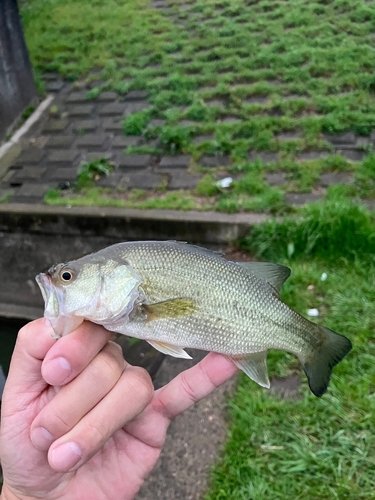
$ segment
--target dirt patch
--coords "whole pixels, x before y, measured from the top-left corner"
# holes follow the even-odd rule
[[[299,373],[295,373],[290,376],[285,378],[276,378],[271,380],[271,393],[283,399],[301,399],[302,396],[300,392],[301,381]]]

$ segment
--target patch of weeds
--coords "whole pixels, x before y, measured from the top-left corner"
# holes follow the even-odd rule
[[[93,88],[87,92],[86,96],[87,100],[91,100],[95,99],[99,96],[101,92],[101,88],[99,87],[95,87]]]
[[[254,173],[249,173],[239,180],[234,182],[233,191],[234,193],[239,194],[257,195],[265,192],[269,187],[269,186],[260,175],[254,175]]]
[[[198,101],[198,102],[193,103],[188,109],[185,114],[186,118],[196,121],[202,121],[202,122],[207,120],[210,114],[210,110],[209,109],[202,101]]]
[[[285,196],[282,190],[275,188],[269,186],[267,182],[263,179],[263,175],[260,166],[257,162],[254,168],[248,172],[245,176],[238,180],[233,182],[229,188],[223,192],[218,201],[216,210],[231,213],[242,211],[268,211],[271,213],[283,213],[286,209],[284,200]]]
[[[45,194],[44,198],[44,202],[48,204],[53,204],[58,200],[60,199],[61,195],[61,190],[59,189],[54,189],[50,188]]]
[[[30,105],[22,114],[22,121],[26,121],[31,115],[35,110],[36,109],[34,105]]]
[[[126,148],[125,153],[126,154],[145,154],[158,155],[160,154],[160,150],[156,147],[144,145],[145,146],[130,146]]]
[[[75,189],[79,191],[81,189],[94,186],[96,180],[97,180],[102,176],[107,176],[113,171],[114,167],[114,163],[105,158],[101,158],[90,162],[83,162],[79,168],[77,178],[75,185]]]
[[[49,111],[50,116],[57,116],[59,112],[59,109],[57,105],[53,105],[53,107],[52,105]]]
[[[0,203],[6,203],[10,200],[14,193],[13,191],[10,191],[0,196]]]
[[[190,129],[185,127],[170,127],[166,126],[162,127],[160,137],[160,143],[167,152],[174,154],[180,153],[184,152],[191,141],[191,137],[192,133]]]
[[[127,116],[123,124],[123,130],[125,135],[140,135],[150,120],[150,113],[148,110],[144,110],[137,113],[131,114]]]
[[[9,141],[16,131],[20,128],[36,109],[34,105],[30,105],[32,106],[27,107],[25,111],[22,113],[21,117],[16,124],[9,133],[5,136],[6,141]]]
[[[207,197],[213,196],[219,193],[220,191],[212,174],[207,174],[200,180],[196,189],[196,192],[198,196],[209,196]]]
[[[34,80],[36,85],[37,91],[39,96],[43,97],[46,94],[45,85],[41,76],[41,71],[38,69],[34,67],[33,70]]]
[[[262,192],[254,196],[244,193],[237,194],[233,192],[229,192],[222,195],[218,202],[216,209],[223,212],[232,213],[243,211],[248,211],[261,212],[268,211],[271,213],[283,213],[286,209],[284,198],[284,193],[278,189],[270,187]]]
[[[362,163],[355,173],[354,182],[360,196],[366,198],[375,197],[375,154],[370,154],[372,155],[367,156]]]
[[[352,170],[353,168],[353,164],[352,164],[345,158],[340,155],[331,155],[329,156],[323,160],[323,170],[332,171],[338,170],[339,171],[343,171]]]
[[[288,190],[292,192],[297,192],[306,193],[311,192],[314,187],[315,183],[319,180],[320,176],[323,166],[321,160],[314,160],[312,161],[304,161],[303,163],[299,163],[293,162],[289,165],[288,172],[286,179],[290,181],[288,186]],[[281,164],[281,168],[283,169],[283,164]]]
[[[133,189],[129,192],[128,199],[131,201],[136,201],[140,200],[146,196],[147,191],[140,189]]]

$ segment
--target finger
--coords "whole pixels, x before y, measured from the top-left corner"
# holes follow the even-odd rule
[[[113,335],[113,333],[96,324],[84,321],[79,327],[69,334],[59,339],[48,352],[42,365],[42,376],[49,385],[60,386],[68,383],[80,373],[92,360],[109,340]]]
[[[9,373],[4,394],[4,399],[8,404],[3,406],[10,412],[16,411],[23,408],[38,395],[42,392],[47,385],[41,375],[41,370],[42,362],[47,353],[56,342],[52,337],[53,331],[50,325],[42,318],[27,324],[19,331],[10,366]],[[8,393],[12,395],[11,401],[6,400]]]
[[[107,396],[84,417],[80,421],[72,430],[53,443],[48,453],[48,459],[51,467],[57,471],[75,470],[85,463],[100,450],[110,437],[119,429],[138,416],[151,401],[153,394],[153,386],[149,375],[143,368],[128,366],[115,386]]]
[[[203,360],[193,367],[181,373],[169,383],[161,389],[156,392],[152,405],[157,411],[170,420],[178,415],[206,396],[236,373],[238,369],[234,364],[222,355],[212,352],[206,356]]]
[[[108,394],[118,381],[125,368],[125,363],[121,348],[116,344],[110,341],[86,368],[71,382],[63,387],[56,395],[41,411],[32,423],[30,432],[31,440],[36,448],[46,452],[53,442],[68,432],[95,406]]]
[[[209,353],[200,363],[180,374],[167,385],[155,392],[154,397],[150,405],[140,414],[138,418],[128,424],[125,429],[130,434],[137,439],[155,448],[162,448],[164,441],[166,432],[171,420],[172,419],[190,407],[196,402],[206,396],[216,388],[230,378],[236,373],[237,369],[234,364],[229,361],[222,355],[215,353]],[[128,454],[132,453],[132,449],[128,449]],[[159,430],[155,434],[155,428]]]

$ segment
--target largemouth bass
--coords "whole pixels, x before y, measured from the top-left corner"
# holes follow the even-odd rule
[[[103,326],[108,330],[144,340],[163,353],[182,358],[190,358],[183,348],[193,348],[221,353],[231,360],[253,380],[265,388],[270,386],[266,362],[268,349],[284,350],[298,357],[307,376],[311,392],[320,397],[327,391],[332,369],[352,348],[350,340],[326,328],[309,321],[284,304],[279,297],[280,288],[290,274],[289,268],[276,264],[255,262],[237,263],[225,260],[220,254],[196,246],[171,241],[161,242],[151,241],[120,243],[74,261],[56,265],[36,277],[45,301],[45,316],[51,323],[57,337],[68,334],[86,319]]]

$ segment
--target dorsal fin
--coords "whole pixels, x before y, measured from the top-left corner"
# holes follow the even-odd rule
[[[194,250],[200,253],[205,254],[208,256],[215,257],[219,257],[225,255],[221,252],[217,252],[219,251],[212,250],[196,245],[194,245],[184,241],[168,240],[166,241],[169,243],[173,243],[178,245],[185,246],[186,248]]]
[[[287,280],[291,273],[291,271],[288,267],[277,264],[264,262],[238,262],[238,264],[245,268],[249,272],[264,280],[268,283],[279,293],[284,282]]]

